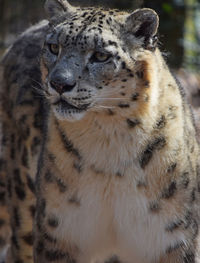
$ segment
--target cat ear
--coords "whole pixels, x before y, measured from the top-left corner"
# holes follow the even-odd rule
[[[126,32],[137,38],[140,38],[144,40],[144,45],[148,45],[149,43],[154,41],[157,33],[159,22],[159,18],[157,14],[154,10],[146,8],[142,8],[144,9],[139,9],[130,14],[126,17],[124,27]]]
[[[50,20],[51,20],[56,17],[60,17],[64,15],[73,11],[74,11],[74,7],[73,7],[69,4],[67,0],[46,0],[45,5],[44,7],[46,12],[49,19]]]

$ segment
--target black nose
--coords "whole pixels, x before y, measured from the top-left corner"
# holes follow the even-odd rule
[[[60,95],[66,92],[68,92],[72,90],[76,85],[76,82],[75,82],[72,84],[63,83],[54,81],[50,81],[51,87],[55,89]]]

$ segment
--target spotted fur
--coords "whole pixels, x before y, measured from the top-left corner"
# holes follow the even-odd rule
[[[29,263],[33,263],[33,237],[32,230],[35,211],[35,180],[37,165],[41,144],[44,119],[45,112],[43,99],[36,90],[41,89],[41,75],[39,67],[39,57],[43,43],[43,38],[47,28],[47,22],[44,21],[23,33],[10,49],[1,61],[1,106],[0,110],[1,114],[1,145],[0,162],[2,163],[0,173],[0,189],[0,194],[2,202],[7,199],[7,205],[4,209],[0,208],[0,221],[5,222],[6,227],[0,227],[0,239],[4,239],[5,241],[1,251],[6,252],[1,254],[3,259],[7,255],[6,263],[16,262],[20,263],[24,262]],[[9,221],[10,229],[7,224]]]
[[[192,114],[181,89],[171,74],[156,44],[157,40],[158,16],[152,9],[140,9],[130,13],[100,8],[87,8],[73,7],[65,0],[47,0],[45,6],[49,19],[26,31],[6,54],[2,62],[2,134],[1,171],[3,200],[5,195],[7,200],[12,232],[7,262],[33,262],[42,263],[52,262],[59,263],[120,263],[198,263],[199,195],[200,171],[199,166],[200,150]],[[7,222],[1,215],[0,222]],[[34,214],[34,227],[32,232]]]

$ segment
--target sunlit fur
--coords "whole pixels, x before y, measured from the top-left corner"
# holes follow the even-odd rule
[[[33,263],[31,240],[26,238],[31,235],[33,217],[34,219],[34,262],[79,263],[194,263],[198,262],[199,192],[200,178],[200,152],[191,112],[181,89],[170,72],[156,43],[158,16],[152,9],[140,9],[129,13],[97,8],[85,8],[73,7],[65,0],[47,0],[45,6],[50,24],[28,30],[10,50],[4,60],[4,84],[2,88],[2,98],[6,97],[2,110],[7,119],[4,125],[4,134],[9,138],[3,158],[9,160],[5,170],[8,175],[7,183],[10,197],[8,201],[11,214],[13,235],[10,250],[14,262],[21,260],[27,263]],[[29,83],[31,78],[38,84],[36,90],[40,99],[33,93]],[[39,42],[40,68],[33,55],[34,47],[36,50]],[[102,58],[109,58],[102,62],[95,57],[95,52],[102,52]],[[36,175],[35,192],[31,187],[29,174],[33,181]],[[20,177],[13,172],[17,167],[20,171]],[[13,160],[13,149],[17,151]],[[37,143],[40,147],[35,150]]]
[[[150,14],[152,25],[148,25],[152,33],[156,34],[158,19],[153,11],[145,9],[130,15],[126,13],[99,9],[77,9],[67,6],[65,16],[56,24],[57,8],[54,9],[54,16],[51,21],[52,27],[44,45],[43,67],[47,69],[43,75],[47,94],[56,101],[60,96],[53,91],[50,83],[56,71],[70,83],[76,82],[76,86],[70,91],[63,93],[61,97],[73,106],[80,107],[84,104],[89,104],[81,116],[75,112],[51,105],[51,109],[54,113],[50,114],[48,138],[44,154],[53,153],[55,163],[45,160],[41,173],[41,195],[47,202],[47,214],[56,214],[60,225],[51,232],[63,249],[70,249],[72,256],[80,263],[97,262],[104,262],[113,255],[117,255],[121,262],[159,263],[182,263],[188,252],[196,253],[192,235],[195,231],[181,228],[171,232],[166,229],[170,222],[176,222],[180,217],[185,225],[184,213],[192,207],[189,199],[200,174],[190,172],[190,183],[186,190],[182,185],[182,174],[187,170],[189,158],[194,171],[199,159],[199,147],[195,137],[195,132],[188,107],[158,48],[149,48],[145,41],[145,36],[136,37],[135,35],[145,17],[144,12]],[[50,194],[57,189],[54,184],[46,186],[43,176],[49,168],[68,188],[67,193],[56,198]],[[110,57],[104,62],[93,62],[92,57],[95,52],[109,53]],[[48,50],[48,43],[56,43],[60,49],[58,56],[52,56]],[[186,142],[188,136],[194,152],[191,154]],[[36,262],[42,261],[45,257],[36,254]],[[72,198],[77,204],[66,203]],[[195,223],[199,220],[195,211]],[[50,1],[49,6],[55,3],[57,1]],[[81,252],[77,255],[75,247]],[[70,143],[70,149],[66,143]]]

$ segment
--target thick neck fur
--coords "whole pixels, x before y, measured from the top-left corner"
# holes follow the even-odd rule
[[[47,201],[51,202],[50,211],[58,214],[60,221],[64,223],[55,232],[62,241],[68,236],[71,243],[81,248],[89,258],[81,256],[81,263],[90,262],[97,258],[104,259],[111,254],[115,254],[125,258],[124,262],[132,262],[132,258],[139,262],[159,262],[160,255],[164,254],[169,244],[176,246],[178,239],[186,241],[185,235],[177,231],[170,241],[165,229],[167,224],[185,216],[185,211],[189,210],[191,193],[196,186],[197,180],[195,171],[189,179],[188,174],[197,169],[197,158],[199,149],[195,139],[195,132],[190,116],[188,106],[184,104],[180,91],[158,51],[147,58],[141,58],[144,78],[136,86],[139,96],[138,100],[129,101],[130,107],[116,107],[110,111],[108,109],[95,111],[89,110],[81,120],[72,122],[58,120],[51,111],[48,126],[48,130],[42,188]],[[54,184],[45,184],[45,174],[48,170],[55,175],[61,191],[67,187],[59,199],[52,195]],[[148,89],[142,86],[148,81]],[[74,209],[73,202],[79,209]],[[50,155],[52,160],[47,160]],[[88,228],[90,234],[88,238]]]
[[[160,157],[162,152],[155,154],[155,161],[168,164],[174,157],[174,153],[183,142],[184,133],[183,128],[182,117],[183,111],[180,92],[174,80],[168,71],[167,66],[164,71],[159,64],[164,63],[158,51],[148,59],[146,59],[146,77],[150,83],[150,87],[148,91],[149,96],[149,100],[141,106],[140,104],[135,108],[115,110],[109,114],[108,110],[97,112],[94,111],[88,112],[82,120],[73,122],[63,121],[57,120],[52,113],[49,122],[49,135],[48,150],[56,156],[58,166],[64,171],[68,170],[65,166],[67,156],[62,154],[65,151],[61,137],[62,133],[78,152],[80,157],[74,156],[82,169],[94,169],[100,172],[113,175],[119,174],[123,176],[125,172],[134,167],[142,171],[141,157],[147,144],[151,144],[160,138],[161,143],[165,144],[168,149],[164,154],[169,156],[165,159]],[[147,168],[151,168],[151,163],[149,163]],[[167,135],[173,133],[172,137]],[[157,72],[154,68],[158,68]],[[135,121],[135,124],[130,121]]]

